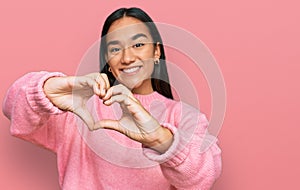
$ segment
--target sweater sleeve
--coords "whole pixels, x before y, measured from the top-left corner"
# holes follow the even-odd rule
[[[57,129],[58,125],[62,125],[66,117],[62,117],[67,114],[53,105],[45,95],[43,89],[44,82],[50,77],[59,76],[64,76],[64,74],[57,72],[50,73],[48,72],[42,71],[40,72],[34,72],[28,73],[17,80],[12,85],[8,90],[3,102],[2,108],[4,114],[10,121],[10,131],[12,135],[49,149],[54,152],[56,152],[57,144]]]
[[[164,175],[176,189],[193,190],[209,190],[220,175],[221,171],[221,151],[217,144],[217,139],[207,133],[208,122],[204,114],[202,114],[194,108],[187,107],[186,105],[181,104],[182,107],[181,114],[178,113],[178,108],[172,119],[176,122],[163,123],[162,126],[170,129],[174,136],[173,142],[169,149],[164,154],[160,154],[152,149],[144,148],[144,152],[145,156],[152,160],[159,162]],[[203,144],[209,145],[203,151]]]

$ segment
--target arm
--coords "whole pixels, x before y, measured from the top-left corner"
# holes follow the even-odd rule
[[[171,146],[163,155],[153,150],[145,148],[143,153],[150,159],[159,162],[164,175],[176,189],[186,189],[184,190],[197,189],[206,190],[210,189],[215,181],[219,176],[221,172],[221,152],[215,141],[211,141],[214,138],[209,139],[205,135],[207,130],[208,122],[205,116],[196,110],[185,105],[181,105],[178,104],[174,113],[169,114],[174,116],[174,118],[170,118],[175,122],[166,123],[162,125],[171,130],[174,136],[174,140]],[[200,150],[202,143],[206,143],[210,141],[210,147],[204,151]],[[179,108],[182,106],[182,109]]]
[[[94,121],[86,106],[88,99],[95,94],[101,96],[100,90],[101,91],[105,90],[105,88],[109,88],[108,81],[105,75],[98,73],[94,73],[84,76],[65,76],[61,73],[33,72],[25,75],[15,82],[8,91],[3,106],[3,112],[11,121],[11,133],[14,135],[34,143],[38,144],[55,152],[57,148],[59,139],[61,141],[63,133],[64,127],[70,123],[66,119],[75,116],[69,112],[72,112],[80,117],[92,131],[93,129]]]
[[[153,106],[153,111],[159,113],[159,118],[155,119],[132,94],[124,85],[116,85],[109,89],[103,99],[105,105],[110,105],[115,102],[119,103],[122,110],[122,117],[118,120],[104,119],[98,122],[97,127],[115,130],[138,142],[142,143],[143,151],[146,157],[151,160],[159,162],[164,176],[169,180],[170,184],[178,189],[195,189],[197,190],[202,189],[206,190],[210,188],[216,179],[220,174],[221,166],[220,151],[215,142],[206,152],[201,152],[201,146],[204,141],[208,123],[207,120],[203,114],[189,106],[181,103],[173,104],[163,113],[154,109],[157,109],[161,106]],[[170,130],[172,133],[168,134]]]
[[[3,103],[3,112],[6,117],[11,120],[11,124],[10,128],[11,134],[18,137],[42,146],[55,152],[57,142],[56,141],[56,128],[58,124],[61,120],[57,115],[64,115],[64,112],[55,107],[46,97],[43,91],[43,85],[46,80],[51,77],[64,75],[61,73],[33,72],[25,75],[16,81],[12,85],[7,92],[6,96]]]

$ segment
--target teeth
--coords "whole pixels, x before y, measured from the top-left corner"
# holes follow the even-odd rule
[[[127,73],[131,73],[136,71],[140,68],[138,67],[132,67],[134,68],[124,69],[123,68],[123,72]]]

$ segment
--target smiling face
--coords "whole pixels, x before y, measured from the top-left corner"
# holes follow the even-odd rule
[[[153,91],[151,83],[151,77],[154,67],[154,60],[159,59],[160,55],[160,49],[158,44],[154,44],[152,37],[147,27],[144,23],[137,19],[132,17],[126,17],[126,16],[113,22],[108,31],[106,38],[107,51],[106,56],[107,63],[109,64],[112,73],[119,82],[126,86],[130,89],[135,93],[142,94],[148,94]]]

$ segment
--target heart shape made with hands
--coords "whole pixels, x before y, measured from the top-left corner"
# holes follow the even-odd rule
[[[166,128],[162,127],[159,123],[141,104],[133,95],[131,91],[128,88],[121,84],[110,87],[106,74],[100,73],[93,73],[83,76],[79,76],[53,77],[47,80],[44,85],[44,91],[46,95],[54,105],[63,110],[73,112],[83,120],[90,130],[105,129],[109,129],[117,131],[136,141],[141,143],[146,146],[153,147],[158,147],[157,150],[163,152],[169,146],[173,136],[171,132]],[[103,119],[96,122],[86,106],[87,101],[94,95],[96,95],[103,100],[103,102],[106,106],[110,106],[114,103],[119,103],[122,110],[122,115],[119,120]],[[165,146],[159,146],[163,144]]]
[[[157,120],[151,116],[151,115],[141,104],[133,95],[129,89],[123,85],[119,84],[108,89],[105,94],[102,98],[105,105],[110,106],[114,103],[119,103],[122,111],[122,117],[118,120],[111,120],[107,119],[101,120],[95,123],[93,130],[101,128],[110,129],[115,130],[121,133],[134,140],[136,140],[142,143],[147,143],[146,141],[156,138],[156,133],[161,127]]]

